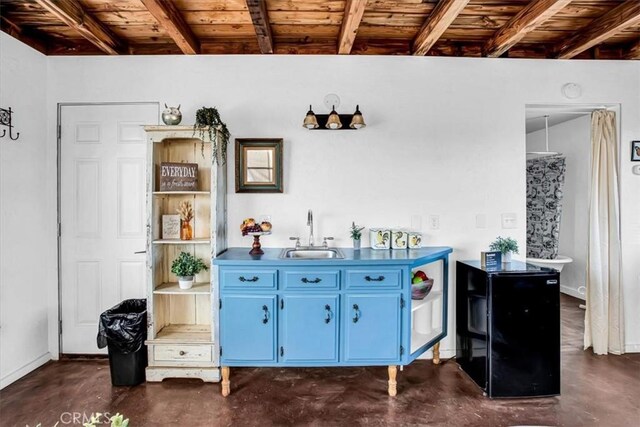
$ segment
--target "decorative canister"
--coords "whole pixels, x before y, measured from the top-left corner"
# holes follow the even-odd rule
[[[391,241],[390,230],[382,228],[370,228],[370,243],[372,249],[389,249]]]
[[[417,232],[412,231],[408,232],[408,248],[410,249],[414,249],[421,248],[422,235],[418,232]]]
[[[407,249],[408,234],[405,230],[401,229],[391,229],[391,249]]]

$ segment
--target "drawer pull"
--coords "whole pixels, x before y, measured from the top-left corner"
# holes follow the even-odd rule
[[[316,278],[311,280],[304,277],[305,278],[301,278],[301,282],[306,283],[317,283],[321,282],[322,279],[320,278]]]
[[[180,352],[179,350],[179,355],[182,356],[183,356],[187,353],[185,351],[181,350]]]
[[[260,279],[258,278],[260,277],[254,276],[250,279],[245,278],[244,276],[240,276],[239,279],[239,281],[244,282],[256,282]]]
[[[358,304],[353,304],[354,315],[353,320],[352,318],[353,323],[357,323],[360,317],[360,313]]]
[[[264,306],[263,304],[262,309],[264,312],[264,318],[262,319],[262,323],[265,324],[267,324],[269,320],[269,313],[268,308],[265,304]]]
[[[385,277],[386,276],[378,276],[377,278],[373,278],[370,276],[365,276],[365,280],[369,282],[373,281],[376,282],[380,282],[384,281]]]
[[[331,308],[329,304],[325,305],[325,310],[327,311],[325,321],[326,324],[329,324],[331,320],[332,316]]]

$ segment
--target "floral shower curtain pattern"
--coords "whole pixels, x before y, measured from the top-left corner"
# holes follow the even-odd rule
[[[563,189],[566,169],[565,157],[558,155],[551,155],[527,160],[526,172],[527,182],[527,257],[542,259],[555,259],[558,253],[559,237],[559,231],[562,208]]]
[[[619,216],[620,210],[617,164],[618,160],[615,112],[600,110],[593,112],[591,124],[591,185],[589,207],[589,231],[587,267],[587,293],[584,344],[585,349],[592,346],[595,354],[624,354],[624,321],[621,270],[621,252]]]

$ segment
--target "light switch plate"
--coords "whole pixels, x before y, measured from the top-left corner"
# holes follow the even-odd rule
[[[632,173],[636,175],[640,175],[640,165],[634,165],[632,169]]]
[[[486,214],[476,214],[476,228],[479,229],[485,229],[487,226],[487,221]]]
[[[512,229],[517,228],[517,214],[513,213],[504,213],[501,215],[502,221],[502,228],[505,229]]]

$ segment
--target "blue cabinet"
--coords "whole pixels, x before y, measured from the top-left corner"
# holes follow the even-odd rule
[[[387,363],[398,362],[401,356],[401,320],[402,298],[400,293],[386,293],[384,294],[347,294],[345,300],[345,306],[343,311],[345,315],[344,360],[348,362],[361,362],[362,364],[383,362]]]
[[[222,297],[220,310],[221,324],[226,325],[220,332],[221,337],[222,359],[229,362],[276,362],[276,334],[277,316],[276,303],[277,297],[273,295],[229,295]]]
[[[339,297],[335,295],[315,295],[297,294],[295,295],[284,295],[281,300],[280,331],[280,360],[284,362],[297,363],[307,363],[338,362],[338,353]]]
[[[452,249],[443,247],[417,249],[406,251],[343,250],[346,258],[338,260],[284,260],[279,257],[281,250],[266,248],[262,256],[250,256],[246,248],[232,248],[214,259],[220,294],[220,336],[223,395],[229,394],[229,367],[387,366],[389,373],[389,395],[395,396],[397,366],[409,364],[430,348],[434,347],[434,363],[438,363],[438,343],[447,333],[447,289],[448,255]],[[411,270],[436,261],[442,261],[442,281],[438,290],[432,291],[430,300],[411,301]],[[437,326],[421,329],[415,328],[419,312],[437,302],[441,316]]]

